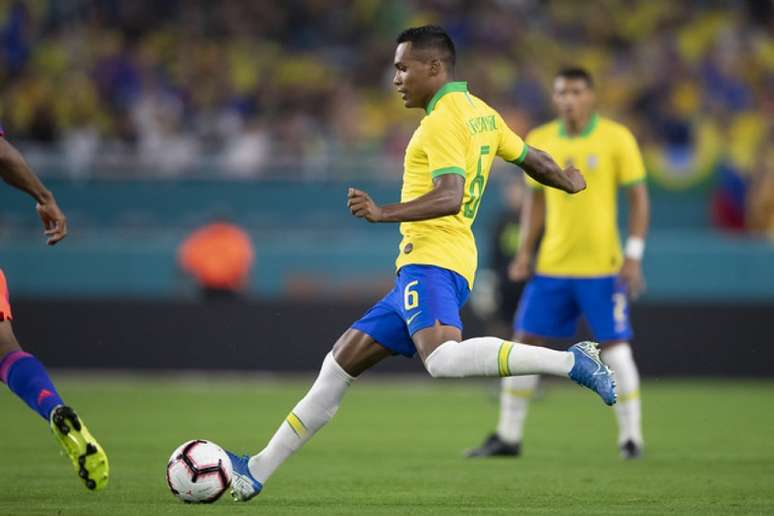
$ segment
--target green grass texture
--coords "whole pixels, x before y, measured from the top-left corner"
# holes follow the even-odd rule
[[[336,417],[270,479],[261,495],[246,504],[233,503],[228,495],[212,505],[185,505],[172,496],[165,483],[165,466],[171,452],[186,439],[205,438],[234,451],[255,453],[260,450],[312,382],[315,376],[273,377],[159,376],[82,376],[59,374],[53,376],[64,399],[75,408],[105,448],[111,461],[111,481],[105,492],[87,492],[59,450],[46,424],[5,388],[0,395],[0,515],[251,514],[282,515],[623,514],[774,514],[774,380],[646,380],[642,386],[644,431],[647,443],[644,459],[626,462],[617,457],[615,414],[591,392],[560,380],[546,382],[530,407],[522,457],[515,459],[465,459],[463,449],[476,445],[496,426],[498,381],[462,381],[370,376],[353,383]]]

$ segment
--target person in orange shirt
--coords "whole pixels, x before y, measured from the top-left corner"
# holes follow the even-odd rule
[[[218,220],[195,230],[180,246],[178,258],[180,266],[196,280],[206,298],[234,297],[240,294],[247,286],[250,270],[254,261],[253,244],[248,234],[235,224],[222,220]]]

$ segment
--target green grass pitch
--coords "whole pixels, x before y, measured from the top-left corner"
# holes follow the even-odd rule
[[[477,443],[496,424],[495,382],[360,380],[353,385],[335,420],[273,476],[261,496],[242,506],[225,497],[211,506],[191,506],[178,502],[168,491],[164,478],[166,460],[173,449],[184,440],[203,437],[237,450],[258,451],[314,378],[255,381],[215,379],[164,381],[152,378],[82,379],[59,375],[59,387],[66,400],[79,410],[110,456],[112,479],[106,492],[88,493],[59,453],[46,425],[9,392],[0,392],[0,515],[246,514],[291,515],[330,514],[670,514],[773,514],[774,505],[774,381],[646,381],[643,387],[645,432],[649,443],[644,460],[626,463],[616,456],[614,415],[594,395],[567,382],[550,383],[532,406],[526,429],[525,455],[519,459],[473,460],[461,458],[462,449]]]

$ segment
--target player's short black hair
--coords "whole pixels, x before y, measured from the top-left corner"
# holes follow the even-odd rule
[[[556,75],[557,78],[563,78],[571,80],[584,80],[590,89],[594,89],[594,82],[591,74],[584,68],[576,66],[571,67],[566,67],[561,69]]]
[[[453,70],[456,63],[456,52],[454,44],[452,40],[445,30],[441,27],[432,25],[424,25],[426,26],[415,27],[407,29],[400,33],[396,39],[396,43],[411,42],[414,49],[431,49],[438,50],[440,54],[440,60],[444,62],[448,69]]]

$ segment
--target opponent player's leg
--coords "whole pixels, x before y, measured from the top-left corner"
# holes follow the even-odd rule
[[[7,385],[9,389],[45,420],[49,421],[51,413],[55,407],[63,403],[42,364],[32,355],[23,351],[16,338],[11,325],[12,314],[7,283],[4,273],[0,269],[0,380]]]
[[[9,318],[10,310],[6,307],[0,309],[4,319],[0,324],[0,380],[8,385],[9,389],[50,424],[51,430],[71,461],[76,472],[89,489],[97,490],[105,488],[108,482],[109,466],[104,451],[72,409],[64,404],[48,374],[44,366],[32,355],[23,351],[16,340]]]
[[[459,311],[466,298],[458,296],[461,301],[456,307],[445,299],[449,296],[444,288],[435,288],[445,283],[436,280],[423,288],[431,294],[422,302],[421,280],[415,287],[421,309],[414,322],[421,321],[421,327],[412,329],[412,338],[428,372],[435,377],[499,376],[503,377],[530,374],[550,374],[564,377],[568,376],[576,382],[593,390],[609,405],[615,404],[615,390],[612,376],[608,368],[601,362],[596,344],[587,342],[577,344],[564,352],[508,341],[495,337],[478,337],[462,341]]]
[[[0,323],[0,380],[7,385],[10,390],[45,420],[49,422],[51,414],[55,407],[64,404],[43,365],[32,355],[22,350],[15,337],[10,320],[4,315],[5,320]]]
[[[644,444],[641,423],[640,383],[638,371],[629,342],[633,336],[629,315],[628,299],[624,287],[617,283],[615,277],[578,280],[578,298],[585,316],[590,325],[595,338],[601,343],[603,360],[614,370],[620,399],[614,408],[619,429],[618,444],[622,457],[629,459],[641,457]]]
[[[252,457],[235,455],[229,452],[234,472],[231,495],[238,501],[246,501],[259,494],[265,483],[276,470],[282,464],[334,416],[347,389],[358,375],[393,353],[379,344],[365,332],[349,328],[338,340],[329,354],[325,357],[319,375],[307,394],[293,408],[264,449]]]

